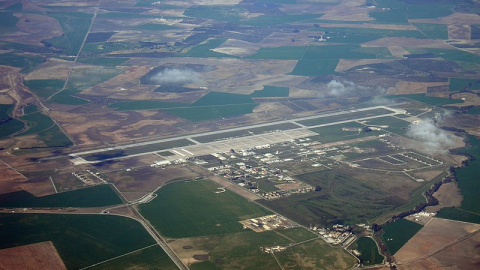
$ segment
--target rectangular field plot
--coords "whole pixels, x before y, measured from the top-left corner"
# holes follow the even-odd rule
[[[52,241],[54,245],[68,269],[80,269],[155,244],[155,241],[137,221],[125,217],[101,215],[74,215],[52,214],[1,214],[2,226],[0,233],[0,249],[47,241]],[[161,252],[156,255],[162,257]]]
[[[283,269],[347,269],[356,262],[355,258],[339,248],[333,248],[319,238],[318,240],[310,241],[293,247],[289,247],[285,251],[274,253]]]
[[[95,266],[87,268],[93,270],[106,270],[129,269],[156,269],[159,267],[166,270],[174,270],[178,269],[168,256],[162,249],[159,245],[154,245],[125,255],[99,264]]]
[[[212,182],[207,180],[200,180],[198,181],[178,182],[166,186],[157,192],[157,197],[148,204],[144,204],[139,207],[140,211],[162,235],[167,237],[178,238],[221,234],[239,232],[243,231],[243,226],[238,222],[242,220],[270,214],[270,212],[259,206],[250,202],[236,194],[223,188]]]
[[[380,108],[375,109],[351,113],[347,113],[336,115],[316,118],[302,121],[298,121],[298,123],[307,126],[314,126],[332,123],[343,121],[347,121],[352,120],[375,116],[391,114],[393,113],[391,110]]]

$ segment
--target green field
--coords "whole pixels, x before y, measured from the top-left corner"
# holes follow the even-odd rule
[[[379,216],[393,211],[407,202],[394,194],[381,190],[373,185],[355,179],[339,171],[329,170],[325,170],[295,176],[296,178],[313,186],[318,186],[323,189],[319,192],[312,192],[305,194],[296,194],[287,198],[283,198],[272,201],[262,201],[261,203],[274,210],[284,215],[305,225],[311,224],[324,225],[364,223]]]
[[[28,88],[35,94],[40,97],[47,97],[62,89],[63,86],[65,82],[64,80],[60,80],[53,79],[49,80],[26,80],[25,83]]]
[[[292,75],[305,76],[318,76],[334,74],[339,60],[323,59],[325,60],[311,59],[300,59],[290,74]]]
[[[122,201],[111,187],[110,185],[98,185],[90,187],[79,189],[72,191],[58,193],[40,197],[36,197],[25,191],[19,191],[0,195],[0,207],[25,207],[34,208],[57,207],[97,207],[121,204]]]
[[[284,269],[350,269],[356,262],[355,258],[347,253],[342,249],[338,247],[331,247],[323,240],[319,239],[317,240],[308,242],[291,247],[284,251],[276,253],[275,255]]]
[[[249,230],[243,232],[226,234],[222,235],[198,238],[194,245],[200,249],[208,251],[209,260],[204,262],[194,264],[189,267],[193,270],[204,269],[280,269],[274,258],[269,254],[262,251],[260,247],[279,245],[288,245],[290,241],[273,231],[269,231],[258,233]]]
[[[0,249],[48,241],[52,241],[65,264],[68,269],[79,269],[85,267],[155,244],[154,240],[137,221],[124,217],[101,215],[75,215],[53,214],[0,214],[0,218],[2,221],[0,233]],[[164,256],[160,252],[157,256]]]
[[[25,73],[29,73],[30,72],[38,65],[43,62],[44,59],[42,57],[34,55],[25,55],[17,53],[12,53],[8,52],[10,53],[4,53],[0,54],[0,65],[10,66],[15,67],[22,68],[21,72]]]
[[[79,51],[81,46],[84,39],[87,34],[90,24],[93,15],[84,13],[76,12],[53,12],[48,14],[57,20],[64,31],[64,35],[57,37],[51,38],[43,41],[44,43],[49,44],[55,47],[63,50],[63,53],[70,55],[76,55]]]
[[[298,227],[289,229],[285,230],[281,230],[277,232],[284,236],[285,236],[290,239],[293,239],[296,243],[301,242],[309,240],[316,238],[318,238],[318,235],[302,227]]]
[[[458,99],[454,99],[437,97],[433,97],[427,96],[424,94],[408,94],[406,95],[385,96],[387,97],[385,98],[400,98],[402,97],[414,100],[420,102],[435,106],[441,106],[451,104],[464,103],[464,101]]]
[[[476,79],[464,78],[450,78],[449,83],[449,91],[462,91],[466,89],[469,90],[476,90],[480,89],[480,78]]]
[[[173,262],[163,250],[160,246],[156,245],[150,247],[136,251],[127,255],[105,262],[89,268],[87,269],[96,270],[107,270],[130,269],[135,269],[152,270],[156,269],[169,270],[174,270],[178,269]]]
[[[164,187],[157,192],[157,197],[149,203],[141,205],[139,209],[143,216],[148,219],[153,226],[163,235],[167,237],[178,238],[212,235],[239,232],[243,231],[242,225],[238,221],[269,214],[268,211],[246,200],[233,192],[228,191],[221,193],[217,193],[219,185],[207,180],[181,182],[170,184]]]
[[[441,218],[455,220],[472,223],[475,223],[480,224],[480,214],[473,213],[463,210],[460,208],[447,207],[449,208],[443,208],[437,213],[436,217]]]
[[[280,87],[276,86],[264,85],[262,90],[257,90],[250,94],[251,97],[288,97],[289,95],[289,88],[287,87]]]
[[[372,238],[368,237],[360,237],[355,243],[356,249],[361,252],[361,264],[366,265],[364,266],[371,265],[380,264],[383,262],[384,258],[379,252],[379,251],[378,247],[376,243]]]
[[[404,136],[407,132],[407,128],[410,124],[410,122],[396,118],[397,117],[387,116],[388,117],[383,117],[366,120],[366,125],[383,126],[388,125],[388,127],[383,129],[396,134]]]
[[[205,42],[194,47],[183,53],[179,54],[175,56],[190,57],[206,58],[210,57],[214,58],[231,57],[235,58],[235,57],[227,54],[216,52],[212,50],[218,47],[226,41],[226,39],[210,39]]]
[[[419,231],[423,226],[414,222],[404,219],[399,219],[383,227],[384,234],[382,236],[383,241],[386,245],[389,252],[393,255]]]
[[[448,39],[448,32],[447,25],[440,24],[422,23],[415,23],[414,26],[418,28],[421,32],[429,38],[432,39],[444,39],[444,40]]]
[[[347,122],[349,123],[340,124],[314,128],[310,129],[310,130],[319,134],[318,138],[314,138],[323,143],[327,143],[360,138],[371,136],[376,136],[382,133],[378,131],[374,131],[366,132],[360,130],[365,127],[365,126],[356,122]]]

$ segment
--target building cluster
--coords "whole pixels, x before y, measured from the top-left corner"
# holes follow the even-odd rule
[[[240,221],[245,229],[250,229],[256,232],[260,232],[278,229],[286,229],[296,227],[297,225],[291,221],[281,216],[273,214],[275,215],[269,215],[261,217]]]
[[[331,229],[327,228],[322,228],[312,227],[311,230],[316,232],[320,234],[320,235],[326,242],[331,244],[347,246],[355,240],[355,236],[353,235],[349,226],[342,225],[340,224],[335,224]]]
[[[266,253],[270,253],[279,252],[283,251],[287,249],[287,247],[281,246],[280,246],[276,245],[278,246],[266,247],[261,247],[261,250]]]
[[[98,174],[100,173],[95,173],[89,170],[85,170],[85,171],[76,172],[72,172],[73,177],[74,176],[81,181],[86,185],[94,185],[96,184],[95,179],[97,179],[101,181],[102,182],[107,182]]]

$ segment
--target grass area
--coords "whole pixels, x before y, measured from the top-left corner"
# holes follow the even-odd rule
[[[269,231],[258,233],[249,230],[243,232],[227,234],[225,235],[209,237],[202,237],[200,243],[196,243],[195,246],[200,246],[201,250],[208,250],[209,260],[204,262],[192,264],[189,268],[193,270],[204,269],[280,269],[274,258],[269,254],[262,251],[261,247],[280,245],[288,245],[290,241],[273,231]]]
[[[298,61],[298,62],[291,73],[291,75],[306,76],[318,76],[334,74],[339,60],[328,60],[302,59]]]
[[[96,32],[92,33],[89,33],[85,42],[86,44],[88,43],[92,43],[105,42],[109,40],[115,33],[116,32]]]
[[[336,115],[316,118],[307,120],[299,121],[297,122],[303,125],[310,126],[314,126],[324,124],[332,123],[340,121],[345,121],[362,118],[367,117],[376,116],[384,114],[389,114],[393,112],[390,110],[385,109],[381,108],[377,108],[379,109],[376,109],[361,111],[353,113],[347,113]]]
[[[480,114],[480,107],[474,107],[470,109],[469,109],[467,113],[468,114]]]
[[[417,223],[404,219],[399,219],[383,227],[384,233],[382,237],[383,241],[386,245],[389,252],[393,255],[406,243],[407,243],[409,239],[413,237],[423,226]]]
[[[371,119],[367,120],[366,125],[383,126],[387,125],[389,127],[383,128],[383,129],[396,134],[404,136],[407,132],[407,128],[410,124],[410,122],[396,118],[397,117],[387,116],[388,117],[383,117]]]
[[[250,94],[251,97],[288,97],[289,95],[289,88],[287,87],[280,87],[276,86],[264,85],[262,90],[257,90]]]
[[[470,63],[479,63],[480,59],[480,56],[472,53],[457,49],[446,49],[432,48],[428,48],[427,51],[436,55],[437,56],[442,58],[448,61],[454,61]]]
[[[43,62],[43,58],[39,56],[25,55],[20,54],[16,53],[3,53],[1,54],[0,55],[0,65],[10,66],[15,67],[22,68],[21,72],[24,73],[28,73],[32,71],[36,66]]]
[[[96,266],[87,268],[93,270],[97,269],[100,270],[106,270],[129,269],[141,269],[148,270],[159,269],[159,267],[163,270],[174,270],[178,269],[171,259],[168,256],[160,246],[156,245],[132,253],[100,264]]]
[[[342,249],[338,247],[333,248],[319,238],[318,240],[308,242],[288,248],[287,250],[274,254],[284,269],[349,269],[356,263],[356,259],[347,253]]]
[[[2,222],[0,233],[0,249],[47,241],[52,241],[65,264],[68,269],[79,269],[154,244],[154,240],[139,223],[131,219],[117,216],[95,215],[74,215],[52,214],[0,214]]]
[[[285,230],[277,231],[281,234],[293,240],[298,243],[299,242],[301,242],[309,240],[314,238],[318,238],[318,235],[302,227],[295,227],[297,228],[293,228]]]
[[[479,79],[461,78],[450,78],[449,81],[449,91],[455,91],[472,90],[476,90],[480,89],[480,77]]]
[[[368,183],[354,179],[338,170],[326,170],[298,175],[295,177],[313,186],[318,186],[323,189],[318,192],[313,192],[305,194],[299,194],[293,195],[288,198],[283,198],[272,201],[262,201],[261,203],[282,214],[305,225],[312,224],[318,225],[351,224],[364,223],[386,213],[390,212],[408,202],[398,197],[393,193],[386,192]]]
[[[186,108],[180,108],[164,109],[164,111],[168,113],[194,122],[224,118],[252,113],[254,108],[259,104],[235,104],[233,105],[210,106],[200,107],[196,107],[194,106]]]
[[[11,30],[15,29],[17,23],[19,19],[18,18],[14,16],[12,12],[2,12],[2,16],[0,16],[0,29],[4,30]]]
[[[110,185],[99,185],[80,189],[72,191],[64,192],[40,197],[36,197],[25,191],[21,191],[10,193],[0,195],[0,206],[5,207],[27,207],[32,208],[39,207],[37,208],[52,207],[96,207],[121,204],[122,200],[117,195]]]
[[[259,49],[256,53],[250,56],[245,57],[251,59],[267,59],[290,60],[297,60],[302,58],[306,51],[307,51],[308,47],[302,46],[281,46],[279,47],[273,47],[267,48],[263,47]]]
[[[243,231],[243,226],[238,222],[242,220],[270,214],[268,211],[248,201],[242,197],[228,190],[221,193],[217,193],[219,185],[207,180],[172,183],[164,187],[157,192],[157,197],[149,203],[141,205],[139,209],[143,216],[148,219],[153,226],[163,235],[167,237],[180,238],[221,234],[239,232]]]
[[[191,48],[187,51],[180,54],[175,55],[177,56],[188,57],[209,58],[207,57],[219,58],[226,57],[231,58],[235,58],[235,56],[233,56],[226,54],[213,51],[216,48],[222,44],[227,40],[225,39],[210,39],[203,43],[198,45]]]
[[[25,83],[28,88],[35,94],[40,97],[47,97],[62,89],[63,86],[65,81],[64,80],[48,79],[43,79],[39,80],[26,80]]]
[[[121,102],[110,105],[110,107],[115,108],[120,111],[125,110],[143,110],[160,109],[170,114],[192,121],[199,121],[215,119],[252,113],[254,108],[258,105],[254,103],[250,96],[246,95],[218,92],[210,92],[192,104],[141,100],[142,101]]]
[[[441,106],[451,104],[464,103],[464,101],[456,99],[444,98],[438,97],[434,97],[426,96],[426,94],[408,94],[404,95],[386,96],[384,97],[388,98],[400,98],[402,97],[410,99],[427,104],[435,106]]]
[[[90,24],[93,15],[91,14],[76,12],[53,12],[48,14],[58,21],[64,32],[64,34],[58,37],[51,38],[43,41],[45,43],[52,46],[63,50],[63,53],[70,55],[76,55],[79,51],[84,39],[87,34]]]
[[[339,141],[348,140],[378,135],[379,133],[378,131],[364,132],[360,130],[366,126],[355,122],[349,122],[347,123],[334,125],[314,128],[310,129],[310,130],[319,134],[320,139],[321,143],[327,143]]]
[[[414,26],[418,28],[421,32],[429,38],[434,39],[444,39],[444,40],[448,39],[448,32],[447,25],[440,24],[424,23],[414,23]]]
[[[383,262],[384,258],[379,252],[379,251],[378,247],[376,243],[372,238],[368,237],[361,237],[354,243],[354,248],[358,250],[361,254],[360,258],[361,260],[361,264],[366,265],[364,266],[380,264]]]
[[[78,62],[86,64],[114,67],[121,65],[129,59],[127,58],[106,57],[92,56],[87,57],[81,56],[83,57],[79,57]]]
[[[5,122],[0,123],[0,138],[3,138],[11,135],[22,130],[24,127],[25,126],[23,122],[16,119],[12,119]]]
[[[443,208],[437,213],[436,217],[441,218],[455,220],[472,223],[475,223],[480,224],[480,215],[478,214],[465,211],[459,208],[447,207],[449,208]]]
[[[11,113],[14,107],[14,105],[12,104],[0,104],[0,120],[7,120],[7,118],[11,116]]]

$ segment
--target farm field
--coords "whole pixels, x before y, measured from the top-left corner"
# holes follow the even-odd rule
[[[5,248],[46,241],[52,241],[64,263],[67,269],[77,269],[89,266],[151,245],[155,242],[139,223],[131,219],[113,216],[89,215],[36,214],[1,214],[2,222],[2,229],[0,233],[2,239],[1,248]]]
[[[379,251],[378,247],[376,243],[372,238],[366,237],[360,237],[354,244],[354,245],[359,252],[361,252],[361,264],[366,265],[373,265],[380,264],[383,262],[384,258],[379,252]]]
[[[36,197],[25,191],[21,191],[10,193],[0,195],[0,207],[9,207],[22,208],[27,207],[32,208],[39,207],[37,208],[56,207],[94,207],[114,205],[123,203],[122,201],[112,189],[110,185],[98,185],[96,186],[79,189],[72,191],[63,192],[40,197]]]
[[[222,234],[239,232],[243,231],[242,225],[238,221],[270,214],[267,210],[250,202],[228,190],[224,192],[218,185],[208,180],[196,180],[190,181],[180,182],[168,185],[157,191],[157,196],[154,200],[147,204],[141,205],[139,209],[143,216],[150,221],[153,226],[163,235],[170,238],[179,238]]]
[[[415,235],[423,226],[405,219],[399,219],[383,227],[384,234],[382,236],[383,241],[387,246],[389,252],[394,255],[397,251]]]

